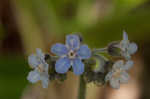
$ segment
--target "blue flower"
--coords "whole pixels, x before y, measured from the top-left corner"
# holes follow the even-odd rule
[[[31,68],[35,69],[30,72],[29,73],[27,78],[31,83],[35,83],[41,80],[43,88],[47,88],[48,87],[49,79],[48,70],[49,66],[45,61],[45,57],[41,50],[42,49],[38,49],[36,50],[37,54],[35,55],[33,54],[28,57],[28,62],[31,67]]]
[[[111,87],[116,89],[120,88],[120,84],[123,83],[127,83],[129,79],[129,76],[127,72],[126,71],[130,69],[133,65],[133,62],[131,61],[127,61],[125,65],[124,63],[121,59],[120,61],[118,61],[115,63],[114,64],[111,71],[106,75],[105,79],[106,83],[108,80],[109,82],[111,86]]]
[[[72,66],[74,74],[77,75],[81,75],[84,71],[84,64],[82,63],[82,59],[86,59],[90,58],[91,54],[91,52],[87,45],[80,45],[80,41],[78,36],[76,35],[68,35],[66,38],[66,45],[65,45],[58,43],[52,46],[51,51],[53,53],[60,57],[56,62],[55,67],[56,72],[58,73],[62,73],[62,74],[67,72],[70,67]]]
[[[124,30],[123,35],[123,40],[119,43],[119,47],[121,50],[121,55],[124,57],[128,60],[131,58],[131,54],[132,55],[136,52],[138,48],[136,44],[134,43],[130,43],[129,39],[128,41],[128,36],[126,32]]]

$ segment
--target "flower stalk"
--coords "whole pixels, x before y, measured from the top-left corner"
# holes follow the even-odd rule
[[[99,53],[107,52],[107,47],[105,48],[94,49],[92,53],[94,54]]]
[[[86,99],[86,83],[83,76],[84,75],[80,76],[80,80],[78,92],[78,99]]]

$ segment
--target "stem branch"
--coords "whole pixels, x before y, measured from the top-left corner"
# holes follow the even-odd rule
[[[107,52],[107,48],[101,48],[97,49],[94,49],[93,51],[94,55],[96,53],[100,53]]]

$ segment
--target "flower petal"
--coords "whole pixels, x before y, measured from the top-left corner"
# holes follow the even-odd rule
[[[66,73],[71,66],[71,61],[66,57],[62,58],[60,58],[60,59],[56,61],[55,68],[56,72],[59,73]]]
[[[137,50],[138,48],[136,44],[135,43],[131,43],[129,44],[128,53],[130,54],[134,54]]]
[[[113,69],[120,69],[123,65],[124,64],[123,60],[118,60],[120,61],[115,62],[113,66]]]
[[[127,33],[124,31],[123,32],[123,39],[120,43],[120,47],[118,47],[122,49],[122,51],[123,51],[127,50],[125,49],[128,48],[129,42]]]
[[[80,59],[78,58],[77,58],[73,60],[73,64],[72,65],[74,74],[77,75],[81,75],[84,71],[84,65]]]
[[[44,54],[43,54],[41,49],[39,48],[37,48],[36,51],[37,55],[39,58],[43,58],[44,60]]]
[[[110,80],[110,84],[112,88],[119,89],[120,88],[120,84],[118,79],[111,78],[113,79]]]
[[[113,73],[114,72],[110,72],[106,75],[105,80],[106,82],[110,80],[111,80]]]
[[[60,56],[64,55],[68,53],[68,50],[66,46],[62,44],[56,43],[58,44],[53,45],[51,49],[51,52],[59,56]]]
[[[76,35],[68,35],[66,38],[66,42],[67,46],[71,48],[72,49],[74,49],[79,48],[80,44],[80,40],[78,36]]]
[[[27,79],[32,83],[35,83],[40,80],[40,76],[39,71],[38,73],[35,69],[34,71],[29,72]]]
[[[121,72],[120,77],[120,83],[127,83],[129,80],[129,76],[127,72]]]
[[[121,68],[124,70],[129,70],[133,65],[134,64],[133,61],[127,61],[126,64]]]
[[[90,58],[91,54],[91,52],[87,45],[82,45],[81,47],[80,45],[79,51],[78,49],[77,53],[81,59],[86,59]]]
[[[124,32],[123,30],[123,40],[127,41],[128,39],[128,35],[125,30]]]
[[[44,65],[44,71],[47,72],[48,72],[49,66],[50,65],[46,63],[42,64]]]
[[[48,73],[45,73],[41,75],[41,79],[43,88],[48,88],[49,78],[49,77]]]
[[[126,51],[122,52],[121,54],[126,60],[130,60],[131,59],[131,55]]]
[[[40,60],[38,60],[37,56],[36,56],[32,54],[32,56],[31,54],[28,58],[28,62],[31,67],[34,68],[36,67],[41,63]]]

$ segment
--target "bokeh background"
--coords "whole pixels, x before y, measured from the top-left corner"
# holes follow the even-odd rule
[[[77,95],[78,82],[78,78],[71,73],[69,73],[68,79],[62,84],[54,82],[51,82],[48,89],[43,89],[39,83],[34,85],[30,84],[26,79],[27,75],[30,70],[27,61],[27,57],[32,53],[34,53],[36,48],[41,48],[45,53],[50,53],[50,46],[57,42],[64,42],[65,36],[67,34],[75,32],[80,32],[84,38],[84,42],[88,44],[92,48],[105,47],[109,42],[123,39],[122,38],[122,31],[125,29],[129,36],[129,39],[137,43],[139,48],[137,53],[132,57],[135,63],[134,67],[130,70],[131,79],[128,84],[122,85],[119,90],[115,90],[109,87],[110,86],[99,87],[92,84],[87,85],[87,99],[150,99],[150,66],[148,62],[150,61],[150,1],[148,0],[0,0],[0,99],[76,99]]]

